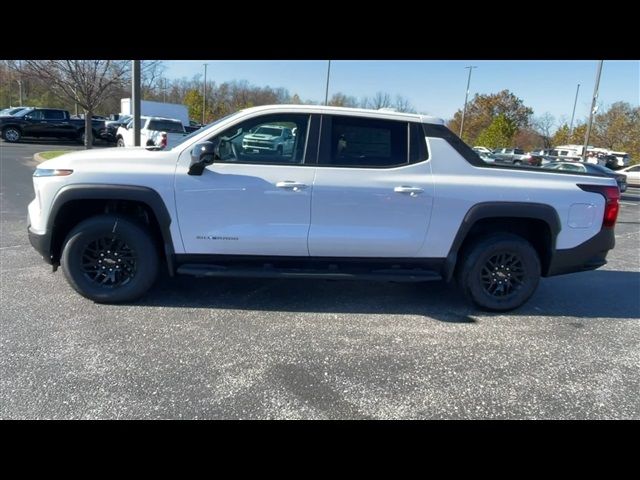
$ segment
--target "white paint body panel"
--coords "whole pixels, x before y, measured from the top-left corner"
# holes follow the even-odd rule
[[[433,201],[433,189],[430,162],[426,161],[418,164],[389,169],[368,169],[319,167],[316,174],[312,199],[311,222],[309,233],[309,251],[312,256],[391,257],[412,257],[417,255],[421,248],[427,232]],[[420,188],[423,192],[412,194],[395,192],[394,188],[402,186]]]
[[[221,163],[208,166],[200,176],[187,175],[187,162],[181,162],[175,181],[177,212],[185,252],[197,254],[230,254],[308,256],[307,239],[309,228],[313,179],[315,167],[274,165],[228,164]],[[278,182],[290,181],[307,185],[296,189],[277,187]]]

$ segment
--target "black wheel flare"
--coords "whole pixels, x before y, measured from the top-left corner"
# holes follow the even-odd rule
[[[112,235],[93,240],[86,244],[81,255],[81,270],[84,276],[94,283],[107,288],[117,288],[127,284],[136,276],[137,266],[137,255],[126,242],[116,235]]]
[[[482,267],[480,273],[482,285],[485,292],[489,295],[498,298],[505,298],[511,296],[521,289],[524,284],[526,274],[522,260],[519,256],[513,253],[501,253],[491,256]]]

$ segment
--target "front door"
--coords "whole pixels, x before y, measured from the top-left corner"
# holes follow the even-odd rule
[[[333,257],[365,257],[392,258],[416,256],[425,240],[433,203],[433,184],[424,135],[419,124],[400,121],[337,116],[323,116],[321,147],[313,190],[311,210],[311,224],[308,243],[310,256]]]
[[[311,127],[310,114],[271,114],[252,118],[238,123],[209,139],[218,145],[214,163],[205,168],[202,175],[189,175],[184,155],[191,156],[189,151],[182,152],[176,175],[176,200],[179,224],[185,252],[189,254],[207,254],[308,256],[307,237],[309,228],[314,175],[316,170],[314,148],[307,152],[307,132],[312,139],[317,133],[317,127]],[[242,139],[261,128],[285,127],[291,131],[295,128],[294,148],[288,151],[266,145],[264,149],[254,148]],[[317,140],[312,143],[317,146]]]

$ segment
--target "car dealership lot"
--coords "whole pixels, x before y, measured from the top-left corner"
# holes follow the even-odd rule
[[[31,158],[36,151],[83,148],[73,142],[14,144],[0,143],[1,186],[0,291],[2,310],[0,329],[0,418],[640,418],[640,211],[640,190],[631,188],[623,195],[616,235],[616,248],[610,253],[608,265],[596,271],[544,279],[529,304],[508,315],[481,313],[465,302],[457,289],[438,283],[414,284],[290,280],[162,278],[147,296],[132,305],[97,305],[79,296],[65,283],[61,270],[54,274],[30,246],[26,234],[26,206],[33,196],[30,176],[35,164]]]

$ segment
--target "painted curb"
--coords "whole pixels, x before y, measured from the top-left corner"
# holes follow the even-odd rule
[[[36,163],[40,163],[47,160],[39,154],[44,153],[42,152],[38,152],[40,153],[35,153],[33,156],[34,161],[38,162]]]

